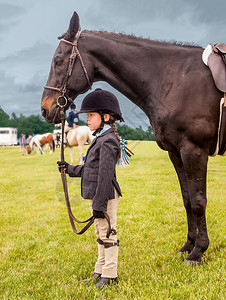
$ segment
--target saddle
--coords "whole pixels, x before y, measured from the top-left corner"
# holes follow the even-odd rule
[[[215,45],[211,45],[212,47],[212,51],[208,57],[207,63],[209,67],[211,72],[217,88],[221,91],[225,93],[226,93],[226,44],[220,43],[219,43]]]

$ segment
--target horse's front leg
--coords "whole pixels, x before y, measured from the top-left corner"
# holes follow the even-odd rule
[[[40,145],[39,148],[42,155],[44,155],[43,147]]]
[[[83,161],[83,145],[79,145],[80,159],[80,165],[82,165]]]
[[[187,179],[185,173],[182,160],[179,152],[169,152],[169,156],[173,164],[177,174],[179,181],[185,209],[186,209],[187,218],[188,230],[187,240],[184,246],[179,250],[179,254],[183,254],[187,252],[191,253],[195,245],[196,236],[197,230],[197,225],[196,218],[192,212],[189,194],[188,187]]]
[[[50,153],[51,154],[53,154],[53,148],[52,143],[49,143]]]
[[[209,240],[207,232],[205,212],[206,210],[207,199],[206,196],[206,177],[207,171],[208,153],[202,149],[193,144],[186,143],[186,144],[180,151],[183,164],[187,180],[188,188],[188,192],[190,197],[191,211],[196,218],[197,230],[195,244],[195,246],[191,254],[187,257],[186,261],[190,263],[200,263],[202,259],[202,255],[207,249],[209,245]]]
[[[71,164],[73,164],[73,147],[69,147],[70,151],[70,154]]]

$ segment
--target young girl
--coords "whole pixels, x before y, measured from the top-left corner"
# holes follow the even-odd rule
[[[87,120],[90,130],[95,131],[94,134],[96,137],[88,149],[84,165],[79,165],[75,166],[71,165],[66,162],[58,162],[59,168],[64,167],[67,174],[71,177],[81,177],[81,189],[82,197],[86,199],[90,199],[90,208],[94,219],[95,233],[97,237],[98,247],[98,259],[95,265],[94,273],[90,278],[83,281],[84,282],[95,281],[95,286],[100,289],[109,284],[118,282],[117,277],[117,271],[118,251],[119,241],[116,236],[116,223],[117,207],[121,191],[118,183],[116,179],[115,167],[120,156],[120,139],[117,132],[115,124],[115,120],[124,121],[122,116],[117,98],[110,92],[101,89],[97,89],[85,97],[82,103],[81,109],[78,113],[87,113]],[[109,218],[110,220],[111,231],[109,233]]]

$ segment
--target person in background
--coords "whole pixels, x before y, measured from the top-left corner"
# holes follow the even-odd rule
[[[76,109],[76,106],[73,102],[73,105],[72,103],[70,107],[71,109],[71,110],[69,114],[67,119],[69,130],[75,127],[78,127],[75,125],[78,125],[79,118],[78,113]]]
[[[56,137],[56,148],[59,147],[60,149],[61,137],[61,136],[59,132],[57,132]]]
[[[26,142],[26,138],[25,133],[22,133],[21,139],[21,143],[22,155],[24,155],[25,151]]]
[[[19,138],[20,152],[21,154],[22,150],[22,133]]]
[[[32,138],[32,134],[30,133],[27,140],[27,141],[28,146]]]

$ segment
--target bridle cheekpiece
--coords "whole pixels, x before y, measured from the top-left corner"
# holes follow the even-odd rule
[[[77,45],[78,47],[78,42],[81,32],[80,30],[76,35],[76,37],[75,42],[71,42],[67,40],[62,38],[60,41],[61,41],[68,44],[72,46],[72,51],[69,58],[67,73],[64,83],[60,88],[45,85],[43,89],[47,89],[59,92],[60,94],[57,99],[57,105],[62,109],[66,106],[68,101],[72,103],[74,103],[72,99],[68,97],[68,93],[69,89],[67,87],[67,83],[72,73],[77,55],[80,61],[88,83],[90,90],[91,88],[91,83],[85,66],[82,58],[80,54]]]

